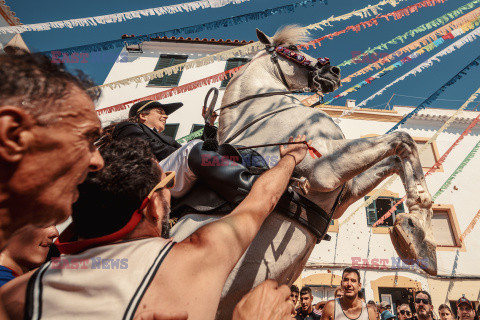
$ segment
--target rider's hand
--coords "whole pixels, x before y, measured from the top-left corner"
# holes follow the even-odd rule
[[[295,161],[295,165],[298,165],[304,158],[306,154],[308,149],[306,145],[302,143],[303,144],[288,144],[287,147],[281,146],[280,147],[280,157],[283,158],[286,156],[292,156]],[[289,142],[297,142],[306,141],[306,135],[298,135],[295,139],[294,141],[293,137],[289,137]],[[308,140],[308,144],[311,144],[312,140]]]
[[[244,296],[234,309],[232,320],[291,320],[291,314],[294,309],[293,304],[290,299],[290,289],[285,285],[278,287],[277,281],[271,280],[266,280]]]
[[[209,120],[209,124],[213,126],[218,116],[217,112],[215,110],[211,115]],[[204,106],[202,109],[202,117],[205,118],[206,111],[206,107]]]

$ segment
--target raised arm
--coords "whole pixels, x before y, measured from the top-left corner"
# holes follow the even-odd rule
[[[227,274],[234,266],[253,240],[267,216],[272,212],[281,196],[285,190],[295,166],[304,159],[308,148],[303,144],[292,144],[285,147],[280,147],[280,154],[281,158],[277,165],[258,178],[249,194],[237,207],[232,213],[199,229],[186,241],[197,246],[199,250],[204,250],[210,261],[215,265],[220,264]],[[305,141],[306,137],[298,135],[295,141]],[[292,137],[289,141],[294,141]]]

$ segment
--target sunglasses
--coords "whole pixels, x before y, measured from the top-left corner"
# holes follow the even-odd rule
[[[175,185],[176,181],[175,176],[176,178],[176,174],[175,171],[168,171],[164,173],[166,173],[166,177],[159,182],[150,192],[147,197],[148,199],[152,199],[151,198],[155,192],[160,190],[164,188],[169,189],[173,188]]]
[[[399,314],[406,315],[404,314],[408,315],[411,315],[411,312],[409,311],[403,310],[398,311],[401,313]]]
[[[415,303],[420,304],[422,302],[424,303],[422,304],[428,305],[426,304],[430,304],[430,300],[428,299],[421,299],[417,298],[416,300],[415,298]]]

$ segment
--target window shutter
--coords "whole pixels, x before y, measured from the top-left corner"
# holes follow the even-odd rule
[[[238,67],[247,63],[251,60],[243,58],[233,58],[227,60],[225,71]],[[220,86],[221,88],[225,88],[230,80],[231,78],[232,77],[228,77],[222,81]]]
[[[187,61],[188,57],[187,55],[165,55],[161,54],[154,71],[166,68],[183,63]],[[182,70],[174,74],[164,76],[160,78],[151,79],[148,85],[163,86],[177,86],[183,71]]]
[[[366,206],[367,224],[368,226],[372,226],[377,220],[376,201],[373,201],[367,208]],[[368,200],[369,198],[370,197],[365,197],[365,200]]]

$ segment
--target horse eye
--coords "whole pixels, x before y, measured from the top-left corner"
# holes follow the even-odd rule
[[[294,51],[298,51],[298,50],[297,46],[293,45],[291,45],[290,44],[289,49]]]

